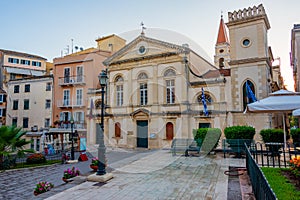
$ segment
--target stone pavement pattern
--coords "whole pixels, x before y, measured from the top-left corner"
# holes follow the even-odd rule
[[[75,164],[57,164],[49,166],[43,167],[31,168],[15,170],[8,170],[4,172],[0,173],[0,199],[10,200],[43,199],[52,196],[69,188],[71,188],[79,184],[85,180],[71,182],[69,183],[65,183],[62,181],[63,171],[74,166],[79,168],[82,174],[87,175],[93,173],[89,167],[91,160],[89,157],[89,161],[83,162],[79,162]],[[140,158],[152,152],[150,151],[135,151],[113,150],[109,149],[107,153],[108,161],[110,167],[118,167],[127,164]],[[46,181],[50,182],[54,184],[54,188],[47,192],[34,197],[33,193],[36,184],[40,181]],[[96,152],[92,152],[93,156],[96,156]],[[77,152],[75,158],[78,158],[79,154]]]
[[[117,200],[122,199],[126,200],[151,199],[184,199],[223,200],[227,200],[228,182],[228,176],[223,173],[231,166],[245,167],[245,160],[228,158],[224,160],[221,154],[211,155],[204,157],[187,157],[179,156],[173,157],[169,150],[160,150],[153,153],[122,167],[118,168],[113,172],[114,178],[105,184],[90,182],[85,182],[48,198],[48,200],[65,199],[83,200],[88,199],[101,199]]]

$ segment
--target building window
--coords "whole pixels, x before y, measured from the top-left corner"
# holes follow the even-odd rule
[[[69,106],[70,104],[70,90],[64,90],[63,93],[63,105],[65,106]]]
[[[76,70],[77,82],[83,82],[83,67],[81,66],[77,66]]]
[[[51,88],[52,84],[50,83],[46,83],[46,91],[51,91]]]
[[[15,117],[16,118],[12,118],[12,124],[13,126],[17,126],[17,118]]]
[[[36,140],[36,151],[40,151],[40,139],[38,137]]]
[[[44,128],[45,126],[45,128],[49,128],[50,126],[50,118],[45,118]]]
[[[1,107],[0,112],[0,117],[4,116],[3,113],[3,109]]]
[[[26,84],[25,87],[25,88],[24,92],[30,92],[30,84]]]
[[[41,62],[37,61],[32,61],[32,66],[41,67]]]
[[[249,81],[251,80],[246,80],[246,81],[243,85],[243,110],[245,110],[247,105],[247,104],[255,102],[254,101],[254,100],[252,97],[251,99],[247,92],[247,88],[246,83],[247,82],[251,90],[254,95],[255,96],[256,96],[255,93],[255,88],[253,82]]]
[[[15,85],[14,88],[14,93],[19,93],[20,87],[19,85]]]
[[[50,99],[46,99],[45,106],[46,109],[50,109],[51,107],[51,100]]]
[[[140,105],[147,105],[147,83],[141,83],[140,86]]]
[[[83,89],[76,89],[76,104],[77,106],[81,106],[83,104],[82,99],[83,101]]]
[[[204,95],[205,100],[207,104],[209,104],[213,103],[213,100],[211,96],[209,96],[211,95],[205,92]],[[197,99],[197,103],[203,104],[202,103],[202,94],[201,94],[199,95],[198,95]]]
[[[175,102],[175,81],[173,80],[166,80],[166,103],[169,104],[174,104]]]
[[[24,110],[29,110],[29,99],[25,99],[24,102]]]
[[[18,100],[13,100],[13,110],[18,110]]]
[[[169,122],[166,124],[166,139],[169,140],[173,140],[174,134],[174,130],[173,123]]]
[[[69,83],[70,81],[70,68],[64,68],[64,83]]]
[[[28,125],[29,119],[30,118],[26,117],[24,118],[23,119],[23,128],[28,128]]]
[[[35,139],[31,138],[30,148],[33,150],[34,150],[34,140]]]
[[[120,138],[121,136],[121,125],[118,121],[116,124],[115,122],[115,136],[116,138]]]
[[[219,67],[221,70],[224,66],[224,58],[220,58],[219,61]]]
[[[75,112],[74,115],[74,122],[77,122],[77,128],[83,128],[84,120],[84,112],[80,111],[81,112]],[[82,127],[79,127],[80,126]]]
[[[120,76],[119,76],[115,79],[116,87],[116,102],[117,100],[116,105],[118,106],[122,106],[123,104],[123,85],[124,79]]]
[[[15,58],[13,58],[9,57],[8,60],[9,63],[18,64],[19,64],[19,59]]]
[[[30,61],[29,60],[25,60],[21,59],[21,64],[26,65],[30,65]]]
[[[16,74],[12,73],[10,75],[10,80],[15,80],[16,78]]]
[[[0,103],[4,102],[4,95],[2,94],[0,94]]]

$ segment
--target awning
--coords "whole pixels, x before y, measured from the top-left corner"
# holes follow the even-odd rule
[[[6,67],[7,74],[8,73],[20,74],[27,75],[38,76],[42,76],[46,73],[43,71],[41,71],[29,69],[18,68]]]
[[[41,76],[45,75],[45,72],[41,71],[31,70],[31,75],[36,76]]]
[[[6,69],[7,73],[22,74],[27,75],[31,75],[31,70],[27,69],[15,68],[6,67]]]

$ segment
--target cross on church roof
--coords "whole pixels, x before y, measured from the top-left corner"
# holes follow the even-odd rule
[[[145,27],[143,22],[142,21],[140,25],[142,30],[141,34],[144,35],[144,33],[145,35],[144,30],[147,28]]]

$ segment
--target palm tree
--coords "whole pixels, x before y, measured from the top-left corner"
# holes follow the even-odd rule
[[[26,145],[32,142],[31,141],[27,141],[23,138],[22,138],[26,133],[26,131],[24,131],[20,128],[15,126],[1,126],[0,129],[0,168],[1,168],[5,167],[3,165],[4,157],[9,157],[14,154],[17,154],[18,157],[22,156],[27,152],[33,152],[33,150],[29,149],[25,149],[25,145]]]

